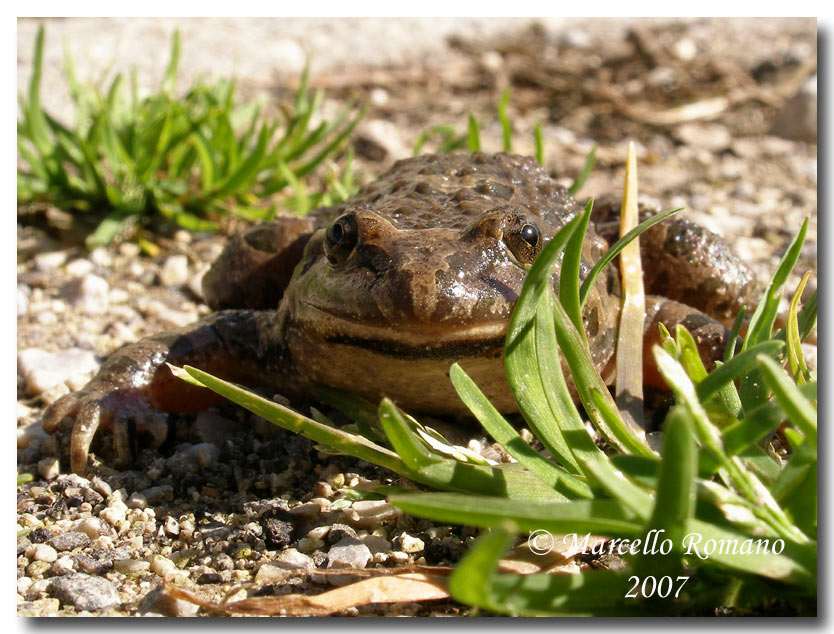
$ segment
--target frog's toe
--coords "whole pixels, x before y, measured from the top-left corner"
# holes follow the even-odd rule
[[[51,434],[55,432],[64,418],[69,417],[73,417],[77,414],[81,401],[81,399],[78,393],[70,393],[63,396],[49,406],[45,411],[42,418],[42,427],[46,432]]]
[[[102,420],[102,408],[100,399],[88,400],[80,407],[72,430],[70,452],[70,465],[73,472],[82,476],[86,474],[89,451],[93,440]]]

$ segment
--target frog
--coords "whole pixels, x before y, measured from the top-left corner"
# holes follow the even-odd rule
[[[167,438],[169,414],[202,410],[223,401],[217,394],[174,378],[169,366],[191,365],[230,381],[269,390],[293,403],[310,403],[310,384],[317,383],[348,391],[374,403],[387,396],[405,411],[460,420],[469,413],[448,378],[451,365],[458,362],[502,414],[519,411],[506,380],[503,359],[508,323],[530,266],[547,242],[584,207],[531,156],[477,153],[427,154],[401,160],[343,203],[318,209],[305,216],[285,216],[251,227],[231,239],[202,281],[204,298],[213,312],[191,325],[142,339],[118,349],[103,362],[97,375],[82,390],[64,395],[47,408],[41,422],[46,433],[68,430],[70,467],[78,475],[86,473],[92,442],[109,431],[116,467],[129,468],[139,446],[157,447]],[[721,357],[728,339],[727,320],[753,300],[754,276],[718,236],[683,218],[662,221],[640,238],[646,289],[645,383],[666,388],[649,354],[661,322],[671,330],[680,323],[690,330],[708,367]],[[607,383],[613,382],[621,295],[617,267],[609,265],[592,285],[582,316],[590,357]],[[583,280],[617,235],[611,218],[616,200],[598,206],[582,248],[580,276]],[[559,286],[559,264],[550,278],[555,291]]]

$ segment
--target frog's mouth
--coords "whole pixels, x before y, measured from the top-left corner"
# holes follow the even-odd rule
[[[473,324],[378,323],[342,314],[302,301],[293,320],[294,325],[306,333],[332,345],[342,345],[401,359],[459,359],[469,357],[499,357],[503,350],[508,322],[504,320]]]

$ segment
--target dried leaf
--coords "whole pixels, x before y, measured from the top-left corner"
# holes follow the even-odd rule
[[[217,612],[266,616],[325,616],[351,608],[370,604],[427,601],[449,598],[446,579],[449,569],[438,569],[442,574],[433,574],[422,572],[405,572],[392,575],[385,571],[357,582],[316,595],[291,594],[280,596],[253,597],[227,603],[215,603],[204,600],[191,591],[166,583],[164,588],[176,598],[196,604],[203,608]],[[371,573],[375,571],[341,570],[315,571],[315,574],[337,574]],[[294,571],[288,576],[298,576],[299,571]]]

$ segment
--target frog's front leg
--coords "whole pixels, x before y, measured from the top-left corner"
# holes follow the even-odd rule
[[[289,361],[279,341],[275,341],[274,311],[229,310],[215,313],[187,327],[159,334],[120,348],[103,363],[98,374],[80,391],[63,396],[46,410],[43,417],[43,428],[49,433],[55,433],[66,418],[71,419],[70,465],[73,472],[83,475],[86,471],[89,449],[98,430],[111,430],[117,466],[123,467],[131,464],[139,440],[154,447],[159,446],[168,434],[167,414],[201,410],[223,400],[211,391],[188,384],[174,377],[165,363],[194,366],[231,381],[268,386],[290,395],[299,390],[298,379],[293,379]]]

